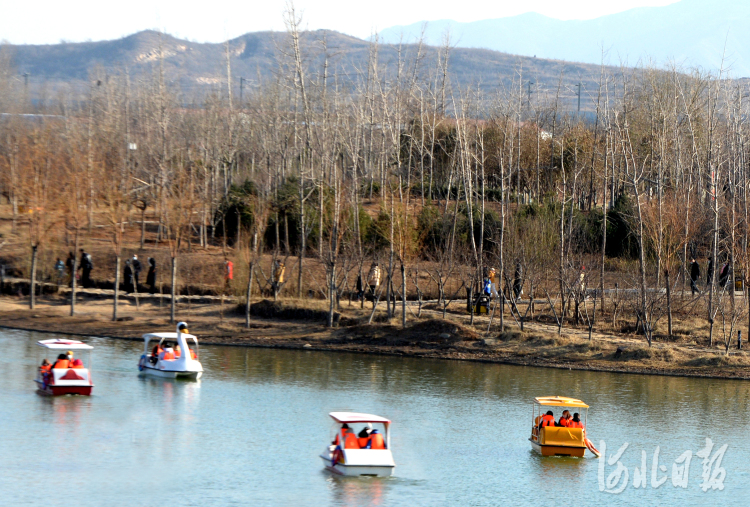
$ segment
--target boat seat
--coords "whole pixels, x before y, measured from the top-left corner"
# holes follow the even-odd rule
[[[583,428],[553,427],[545,427],[541,429],[541,433],[539,439],[541,445],[568,446],[583,447],[585,446],[584,439]]]

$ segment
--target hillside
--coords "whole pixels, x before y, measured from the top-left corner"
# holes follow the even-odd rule
[[[688,67],[700,66],[707,70],[730,69],[733,77],[750,77],[750,35],[745,28],[750,22],[750,4],[741,0],[683,0],[666,6],[638,8],[589,20],[557,20],[533,12],[511,17],[463,23],[447,20],[434,21],[427,24],[426,36],[428,43],[439,43],[446,31],[450,31],[453,42],[461,47],[484,48],[529,56],[585,62],[594,64],[602,62],[604,49],[604,63],[636,65],[640,61],[662,66],[672,61]],[[380,33],[384,41],[413,40],[420,34],[424,23],[420,22],[410,25],[387,28]]]
[[[71,85],[82,90],[89,77],[101,79],[102,75],[128,72],[135,78],[149,76],[162,65],[168,81],[178,83],[185,95],[198,94],[226,86],[226,52],[228,43],[235,93],[239,94],[239,77],[246,78],[245,86],[253,86],[260,79],[266,81],[275,79],[278,74],[287,42],[287,34],[279,32],[254,32],[231,40],[226,44],[198,43],[180,39],[153,31],[143,31],[118,40],[48,45],[5,45],[2,50],[10,52],[16,75],[28,74],[30,93],[32,97],[50,89],[66,89]],[[581,80],[585,89],[592,95],[597,88],[601,68],[596,65],[520,56],[485,49],[469,48],[454,48],[450,55],[449,71],[455,88],[480,87],[486,92],[495,92],[499,86],[510,87],[521,71],[524,83],[534,80],[536,94],[550,93],[555,90],[562,74],[562,95],[573,105],[574,87]],[[369,42],[336,32],[323,30],[302,33],[302,46],[312,75],[321,72],[327,51],[331,71],[342,85],[349,84],[366,69],[371,47]],[[381,44],[377,50],[382,68],[392,72],[398,59],[399,49],[397,45]],[[418,72],[425,75],[434,74],[439,48],[428,46]],[[402,53],[408,61],[416,55],[417,45],[403,45]],[[581,109],[590,110],[590,105],[584,100]]]

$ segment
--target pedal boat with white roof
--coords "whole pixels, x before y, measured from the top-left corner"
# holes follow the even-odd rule
[[[532,413],[532,431],[529,439],[532,449],[543,456],[560,456],[583,457],[587,448],[598,458],[600,454],[587,437],[587,415],[589,406],[581,400],[558,396],[547,396],[534,398]],[[539,427],[540,421],[550,406],[568,410],[582,412],[581,417],[582,427],[567,427],[553,426]],[[562,411],[558,414],[553,414],[557,421],[560,417]]]
[[[197,337],[189,333],[186,322],[179,322],[175,332],[148,333],[143,335],[144,341],[144,352],[140,358],[138,365],[140,374],[164,378],[197,380],[203,375],[203,369],[198,357],[199,347]],[[167,343],[174,343],[180,346],[180,354],[173,359],[165,357],[165,354],[154,356],[149,348],[151,340],[158,340],[159,350]],[[188,340],[193,342],[194,348],[190,348]]]
[[[91,352],[94,347],[77,340],[53,339],[38,341],[38,345],[50,351],[56,355],[70,351],[74,353],[81,351],[88,351],[87,360],[82,367],[68,368],[51,368],[48,373],[44,373],[39,369],[35,381],[38,387],[38,393],[55,396],[66,395],[79,395],[90,396],[94,385],[91,379]],[[56,357],[52,357],[51,365],[56,365]]]
[[[324,463],[326,470],[338,475],[349,476],[390,477],[395,466],[391,450],[391,421],[385,418],[371,414],[344,412],[333,412],[328,414],[336,422],[334,435],[340,435],[342,424],[347,424],[354,431],[355,435],[365,427],[374,426],[374,428],[382,432],[385,445],[385,449],[345,449],[343,439],[339,440],[339,445],[329,445],[326,450],[320,456]],[[362,425],[358,427],[352,425]]]

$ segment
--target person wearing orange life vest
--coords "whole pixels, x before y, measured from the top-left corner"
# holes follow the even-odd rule
[[[557,422],[557,426],[562,427],[568,427],[570,426],[571,416],[569,410],[564,410],[560,419],[558,423]]]
[[[538,427],[539,427],[539,429],[546,427],[555,427],[556,425],[553,413],[550,409],[545,415],[543,415]]]
[[[583,428],[583,424],[581,423],[580,418],[578,413],[574,413],[573,417],[570,421],[569,423],[569,427],[574,428]]]
[[[371,432],[373,431],[371,423],[367,423],[367,426],[362,429],[358,435],[358,441],[360,448],[364,449],[368,444]]]
[[[339,432],[336,436],[333,442],[332,441],[333,445],[340,445],[341,442],[345,440],[346,431],[350,429],[350,428],[347,423],[344,423],[341,428]]]
[[[360,449],[359,441],[357,437],[351,429],[348,429],[345,434],[344,441],[344,449]]]
[[[65,354],[60,354],[51,369],[65,369],[69,368],[70,361],[69,360],[67,355]]]
[[[366,448],[369,449],[378,450],[382,450],[386,449],[386,446],[383,437],[376,428],[371,432]]]

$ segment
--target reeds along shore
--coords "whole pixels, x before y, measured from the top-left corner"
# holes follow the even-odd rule
[[[553,88],[527,84],[535,79],[519,68],[515,80],[492,90],[455,86],[449,43],[428,66],[418,43],[398,53],[397,61],[382,61],[373,42],[368,67],[345,75],[322,43],[303,46],[294,12],[288,15],[288,34],[276,57],[279,72],[236,97],[230,85],[196,98],[177,89],[161,64],[146,76],[93,70],[84,93],[31,103],[8,58],[0,58],[0,108],[7,114],[0,117],[0,259],[9,271],[35,282],[59,258],[84,248],[95,254],[94,278],[120,288],[125,260],[135,252],[157,258],[159,283],[168,290],[209,285],[215,293],[233,293],[247,302],[246,325],[250,325],[249,302],[254,298],[324,298],[331,326],[341,299],[374,285],[373,299],[381,301],[388,319],[398,310],[402,327],[412,318],[405,299],[436,298],[438,306],[477,294],[488,268],[496,268],[495,287],[502,296],[493,318],[498,330],[539,319],[554,323],[559,331],[570,325],[592,330],[608,325],[641,336],[645,343],[678,339],[682,328],[701,346],[730,348],[739,330],[748,329],[748,123],[745,84],[724,74],[672,67],[603,69],[597,88],[581,91],[584,114],[566,109],[566,76]],[[224,284],[224,258],[234,263],[234,280]],[[691,258],[695,258],[701,271],[693,291],[690,278]],[[119,294],[115,292],[112,318],[116,320]],[[531,295],[534,306],[514,302]],[[234,80],[228,64],[224,84]],[[178,311],[171,297],[170,317]]]

